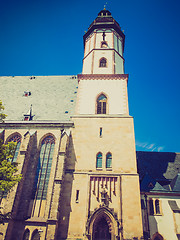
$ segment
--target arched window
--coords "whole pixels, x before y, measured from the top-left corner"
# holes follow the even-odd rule
[[[29,229],[26,229],[23,235],[23,240],[29,240],[30,233]]]
[[[156,214],[160,214],[160,207],[159,200],[157,198],[155,201],[155,208]]]
[[[39,158],[37,171],[36,178],[36,199],[39,200],[45,200],[46,198],[48,186],[50,175],[52,162],[54,149],[55,141],[53,137],[51,136],[47,136],[42,142],[41,147],[40,154]]]
[[[112,166],[112,157],[111,153],[107,153],[106,156],[106,168],[111,168]]]
[[[101,58],[99,63],[99,67],[107,67],[107,62],[106,58]]]
[[[96,168],[102,168],[102,154],[100,151],[96,156]]]
[[[107,97],[103,94],[102,94],[98,97],[97,102],[97,114],[106,114],[107,112]]]
[[[40,235],[37,229],[36,229],[32,234],[31,240],[40,240]]]
[[[17,134],[13,136],[9,139],[8,138],[8,142],[15,142],[17,144],[16,147],[15,152],[13,157],[12,162],[16,162],[17,160],[17,158],[19,151],[21,143],[21,136]]]

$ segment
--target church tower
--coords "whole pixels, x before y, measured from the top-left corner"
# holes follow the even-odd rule
[[[106,240],[125,239],[140,239],[143,235],[142,230],[142,226],[140,200],[139,179],[137,172],[133,117],[129,116],[127,90],[128,74],[124,74],[124,56],[123,58],[125,36],[119,25],[114,19],[109,11],[105,9],[99,13],[97,18],[91,24],[84,36],[84,54],[82,74],[78,74],[78,93],[76,105],[76,113],[72,118],[74,125],[70,136],[69,149],[66,164],[66,173],[64,177],[63,184],[64,184],[59,211],[60,213],[58,228],[58,239],[88,239],[95,240],[102,239]]]

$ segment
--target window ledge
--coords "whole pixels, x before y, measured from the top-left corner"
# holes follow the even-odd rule
[[[104,170],[101,168],[96,168],[96,170],[100,171]]]

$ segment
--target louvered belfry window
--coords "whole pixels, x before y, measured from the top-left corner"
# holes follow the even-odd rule
[[[102,94],[98,97],[97,102],[97,114],[106,114],[107,112],[107,97],[103,94]]]

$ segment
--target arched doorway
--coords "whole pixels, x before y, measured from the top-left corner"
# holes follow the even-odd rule
[[[110,232],[111,230],[108,224],[107,219],[103,216],[99,218],[94,221],[93,228],[92,240],[111,240],[111,232]]]
[[[86,235],[89,240],[115,240],[115,238],[118,238],[120,233],[120,225],[116,214],[110,209],[106,206],[102,206],[94,211],[87,220],[86,227]]]

